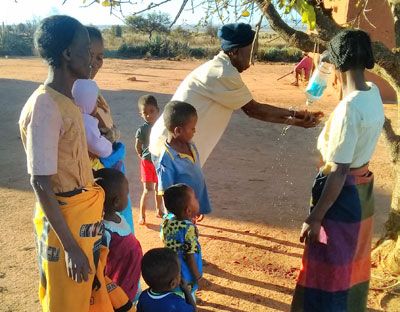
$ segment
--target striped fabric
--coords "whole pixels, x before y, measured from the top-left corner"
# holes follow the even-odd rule
[[[319,243],[306,244],[302,261],[302,265],[295,290],[291,308],[291,312],[347,312],[352,311],[361,312],[366,310],[370,273],[370,257],[372,233],[372,220],[374,207],[373,188],[373,174],[365,166],[359,169],[352,170],[346,179],[345,185],[337,199],[325,216],[322,225],[327,233],[328,241],[327,245]],[[328,176],[321,172],[316,177],[312,191],[311,211],[319,199]]]

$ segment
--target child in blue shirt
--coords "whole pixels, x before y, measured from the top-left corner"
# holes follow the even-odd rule
[[[197,215],[199,210],[199,203],[196,198],[192,188],[185,184],[177,184],[170,187],[165,191],[163,196],[165,205],[168,211],[168,215],[164,217],[164,220],[161,227],[161,237],[164,243],[164,246],[176,252],[180,261],[181,269],[181,276],[183,281],[187,283],[194,299],[195,293],[198,288],[198,283],[202,276],[202,260],[201,247],[198,240],[198,230],[195,224],[190,220]],[[179,289],[176,291],[179,293]]]
[[[140,295],[137,307],[137,312],[197,312],[196,305],[192,297],[185,284],[181,282],[180,268],[180,264],[176,253],[168,248],[156,248],[150,250],[143,256],[142,263],[142,274],[143,278],[150,288],[146,290]],[[173,291],[181,285],[185,299]]]
[[[191,141],[195,133],[195,129],[197,121],[197,113],[195,108],[191,105],[187,103],[178,101],[170,101],[165,107],[163,115],[165,125],[168,130],[168,137],[165,143],[165,147],[157,161],[156,168],[159,183],[158,188],[159,194],[163,194],[166,189],[172,185],[179,183],[183,183],[189,185],[194,191],[200,205],[198,222],[202,217],[202,215],[210,213],[212,209],[208,194],[204,176],[202,171],[198,152],[195,146]]]

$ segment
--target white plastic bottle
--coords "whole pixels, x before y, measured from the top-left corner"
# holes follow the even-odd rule
[[[326,89],[328,80],[331,73],[332,68],[331,64],[325,62],[321,62],[318,67],[314,72],[308,84],[305,92],[307,97],[306,104],[310,105],[321,98],[325,89]]]

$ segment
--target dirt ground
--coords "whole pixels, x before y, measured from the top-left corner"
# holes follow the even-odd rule
[[[200,291],[200,311],[238,312],[243,311],[289,311],[296,275],[300,266],[303,246],[298,241],[299,229],[307,213],[310,189],[317,163],[316,139],[321,128],[309,129],[291,128],[282,135],[283,126],[265,123],[248,118],[242,111],[236,111],[233,116],[228,128],[204,167],[205,174],[214,210],[199,226],[200,237],[205,263],[206,288]],[[0,143],[0,311],[40,311],[37,295],[38,276],[33,234],[32,218],[34,197],[29,185],[24,154],[20,140],[17,123],[21,108],[31,93],[46,76],[46,67],[39,59],[0,59],[0,120],[1,130]],[[96,80],[111,106],[115,120],[122,132],[122,140],[128,147],[127,167],[134,209],[135,229],[144,251],[162,245],[159,236],[159,222],[152,211],[148,213],[148,226],[137,225],[138,205],[141,190],[138,161],[133,151],[134,132],[141,122],[136,105],[138,97],[147,93],[154,94],[162,106],[168,101],[182,79],[201,62],[195,61],[114,60],[107,59]],[[291,70],[291,64],[257,64],[243,74],[243,78],[257,101],[300,109],[305,109],[303,89],[290,86],[290,77],[277,81],[278,77]],[[375,191],[376,199],[375,239],[379,237],[390,205],[390,194],[394,178],[388,157],[388,152],[381,139],[371,165],[376,177]],[[369,311],[400,311],[400,308],[380,307],[382,293],[371,290],[369,300]],[[337,96],[329,91],[322,102],[315,104],[313,108],[329,113],[337,102]],[[396,119],[397,109],[395,105],[387,105],[385,109],[388,116]]]

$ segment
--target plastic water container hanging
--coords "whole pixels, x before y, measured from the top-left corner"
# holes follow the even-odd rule
[[[307,99],[305,104],[309,105],[318,100],[322,97],[323,93],[326,89],[329,78],[332,71],[332,65],[326,62],[321,61],[310,79],[305,91]],[[321,59],[324,60],[323,56]]]

